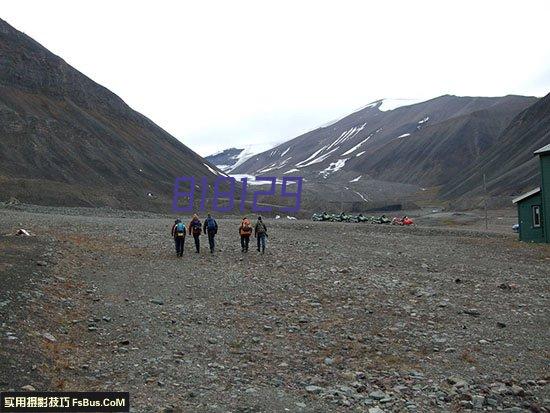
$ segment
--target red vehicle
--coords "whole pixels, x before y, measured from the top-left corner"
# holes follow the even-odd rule
[[[398,225],[402,226],[406,225],[406,226],[410,225],[414,225],[414,221],[410,218],[406,216],[402,217],[404,218],[396,217],[394,217],[392,221],[393,226],[394,225]]]

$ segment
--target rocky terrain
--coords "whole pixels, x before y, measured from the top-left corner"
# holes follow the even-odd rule
[[[420,225],[412,228],[287,220],[268,220],[269,236],[267,254],[240,253],[236,219],[221,219],[216,254],[208,254],[203,236],[202,254],[194,254],[188,238],[183,258],[176,258],[169,232],[173,217],[108,210],[73,210],[21,206],[0,208],[0,277],[0,389],[121,390],[131,393],[132,412],[448,412],[469,411],[550,412],[549,246],[518,243],[514,234],[499,230],[512,222],[512,215],[491,218],[491,229],[487,232],[461,215],[461,225],[446,226],[450,216],[438,215],[440,221],[419,218]],[[13,235],[20,227],[29,230],[33,236]],[[494,232],[492,223],[498,219],[507,223]]]

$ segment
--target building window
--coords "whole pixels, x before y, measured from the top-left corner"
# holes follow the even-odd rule
[[[540,206],[538,205],[534,205],[536,206],[532,206],[533,222],[533,227],[536,228],[540,228],[541,226],[541,219]]]

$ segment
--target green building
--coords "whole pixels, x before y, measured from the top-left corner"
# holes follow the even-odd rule
[[[519,238],[521,241],[534,242],[543,242],[550,243],[550,143],[533,153],[540,157],[541,179],[541,186],[514,199],[512,203],[517,204],[518,210]]]

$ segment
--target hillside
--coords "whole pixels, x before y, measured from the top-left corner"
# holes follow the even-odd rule
[[[434,188],[434,198],[440,199],[442,189],[460,177],[464,171],[476,165],[496,143],[515,116],[536,102],[537,98],[518,96],[490,97],[462,97],[446,95],[431,100],[384,111],[384,101],[377,101],[335,122],[307,133],[251,158],[236,168],[236,173],[285,175],[291,173],[303,176],[310,182],[309,189],[317,185],[319,191],[328,184],[345,185],[349,192],[362,194],[367,185],[371,187],[369,199],[373,201],[389,196],[383,192],[392,184],[416,185],[417,191],[428,188]],[[400,194],[392,192],[391,198],[399,198]],[[412,194],[408,191],[401,196],[409,198]]]
[[[533,152],[550,142],[550,93],[516,116],[498,138],[494,145],[487,150],[485,155],[471,168],[463,173],[463,177],[453,180],[448,187],[448,192],[443,195],[450,199],[459,199],[463,202],[481,197],[483,174],[486,174],[488,192],[493,196],[514,196],[540,184],[539,158],[533,156]]]
[[[161,210],[170,210],[174,179],[183,175],[215,177],[202,158],[144,116],[130,108],[122,99],[76,70],[29,37],[0,19],[0,201],[14,196],[22,202],[53,205],[108,206],[122,208]]]
[[[234,168],[241,158],[246,149],[230,148],[205,157],[211,164],[215,165],[219,168],[224,171],[229,171]]]

